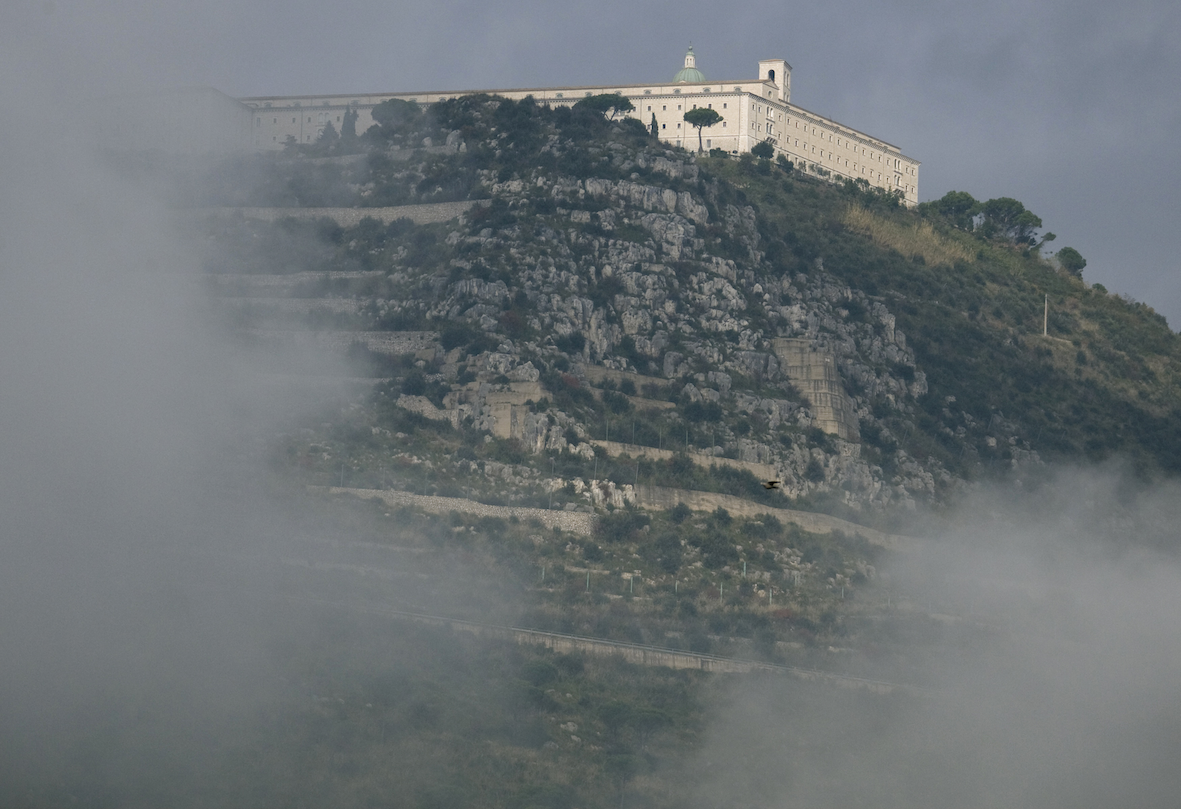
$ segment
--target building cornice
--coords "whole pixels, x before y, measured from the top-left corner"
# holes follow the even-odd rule
[[[464,90],[392,91],[361,93],[311,94],[241,97],[237,99],[243,103],[321,98],[326,99],[339,98],[343,99],[372,98],[399,98],[409,96],[445,96],[456,97],[470,95],[499,95],[509,93],[546,93],[590,91],[610,92],[614,90],[630,90],[638,88],[660,88],[687,87],[713,88],[725,85],[729,87],[716,92],[735,92],[733,85],[762,85],[774,87],[773,82],[757,79],[726,80],[679,84],[670,82],[576,86],[565,86],[534,88],[511,88]],[[426,100],[422,103],[436,103]]]
[[[772,82],[747,79],[677,85],[653,84],[532,88],[514,88],[491,90],[440,91],[245,97],[235,99],[245,104],[287,102],[283,107],[271,107],[271,109],[327,109],[350,108],[354,99],[386,99],[413,97],[426,106],[438,102],[430,96],[442,96],[456,98],[468,95],[539,94],[554,94],[536,99],[541,102],[576,103],[579,97],[566,97],[566,93],[591,92],[609,93],[617,90],[630,97],[661,99],[683,98],[687,96],[724,97],[747,96],[809,120],[812,124],[857,141],[865,146],[879,149],[886,148],[897,152],[897,156],[916,166],[922,163],[903,154],[897,145],[869,135],[835,120],[790,103],[763,97],[744,89],[734,89],[735,85],[757,85],[775,87]],[[314,100],[327,99],[329,104],[294,103]],[[361,101],[365,105],[381,101]],[[631,90],[641,90],[637,93],[625,92]],[[335,99],[341,99],[340,103],[331,103]],[[725,85],[724,89],[713,89]]]

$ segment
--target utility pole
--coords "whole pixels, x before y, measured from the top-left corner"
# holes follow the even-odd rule
[[[1044,301],[1043,335],[1044,336],[1048,336],[1048,295],[1046,293]]]

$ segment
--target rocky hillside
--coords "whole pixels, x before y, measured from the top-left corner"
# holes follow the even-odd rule
[[[725,492],[882,522],[922,504],[939,503],[969,480],[1018,475],[1049,460],[1130,456],[1144,475],[1176,471],[1181,441],[1177,419],[1178,339],[1149,308],[1088,285],[1007,232],[967,225],[938,206],[907,212],[894,199],[853,183],[840,187],[783,161],[698,156],[657,142],[633,121],[614,123],[597,114],[477,96],[434,106],[428,115],[407,104],[365,136],[221,167],[202,205],[369,206],[382,215],[343,227],[331,218],[262,221],[223,213],[202,223],[226,252],[209,260],[217,292],[259,340],[290,329],[311,329],[349,349],[360,374],[381,378],[373,409],[354,418],[376,438],[329,454],[322,475],[346,462],[356,480],[372,479],[395,431],[422,445],[398,450],[432,464],[435,491],[581,507],[634,501],[642,484]],[[467,200],[479,202],[446,223],[416,224],[389,207]],[[324,435],[291,447],[314,476]],[[761,479],[782,479],[782,494],[763,490]],[[1043,299],[1049,304],[1048,335],[1042,337]],[[448,435],[412,428],[429,422]]]
[[[1170,509],[1126,507],[1138,486],[1111,493],[1113,475],[1064,474],[1031,497],[963,497],[982,481],[1034,486],[1047,465],[1124,456],[1145,479],[1176,474],[1181,453],[1177,338],[1150,308],[1083,283],[1079,257],[1046,258],[1036,219],[1017,202],[952,195],[914,211],[856,184],[836,186],[810,166],[677,151],[599,113],[472,97],[422,110],[394,103],[370,134],[186,169],[175,199],[205,257],[207,284],[244,357],[272,364],[264,379],[292,396],[265,395],[265,427],[233,436],[235,458],[261,446],[273,474],[213,472],[224,506],[194,510],[218,541],[182,543],[203,568],[215,554],[228,584],[173,593],[145,566],[142,621],[110,616],[131,638],[162,637],[187,651],[152,703],[141,686],[161,661],[132,642],[113,646],[134,684],[84,701],[85,723],[29,754],[36,772],[0,780],[0,804],[441,806],[583,808],[755,805],[1008,805],[1015,784],[1070,785],[1079,795],[1134,794],[1145,783],[1175,797],[1161,715],[1172,680],[1145,687],[1176,645],[1159,620],[1175,587],[1151,557],[1128,554],[1130,571],[1088,566],[1087,529],[1139,544],[1175,544]],[[210,653],[204,610],[248,629],[225,646],[266,694],[255,705],[224,686],[220,670],[197,684],[233,722],[194,725],[180,685]],[[1035,547],[1028,565],[995,534]],[[700,669],[669,669],[670,649]],[[631,644],[628,658],[587,651]],[[1060,740],[1088,739],[1077,757]]]

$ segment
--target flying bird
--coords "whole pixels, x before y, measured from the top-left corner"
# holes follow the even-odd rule
[[[769,490],[780,489],[781,480],[771,480],[763,482],[764,489]]]

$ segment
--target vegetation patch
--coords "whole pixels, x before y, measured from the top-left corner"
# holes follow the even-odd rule
[[[930,222],[922,221],[899,222],[877,214],[858,205],[850,204],[845,210],[841,220],[852,230],[868,236],[880,245],[897,251],[908,258],[921,257],[925,263],[931,265],[953,265],[957,262],[970,262],[976,254],[971,249],[938,233]]]

